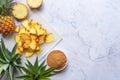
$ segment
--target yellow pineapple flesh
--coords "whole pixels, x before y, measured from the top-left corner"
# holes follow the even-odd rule
[[[13,5],[15,6],[12,7],[12,15],[16,18],[22,20],[20,19],[25,19],[28,15],[28,9],[25,4],[21,3],[17,3]]]
[[[42,5],[43,1],[44,0],[26,0],[27,3],[30,8],[38,8]]]

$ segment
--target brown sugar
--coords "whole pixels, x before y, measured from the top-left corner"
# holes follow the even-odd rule
[[[47,63],[49,67],[57,67],[57,71],[58,70],[62,68],[66,65],[67,59],[65,55],[62,51],[58,50],[55,50],[51,52],[50,53],[47,57]]]

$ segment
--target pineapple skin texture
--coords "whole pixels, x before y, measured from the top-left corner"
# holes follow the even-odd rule
[[[14,28],[15,24],[14,26],[14,21],[12,17],[10,16],[0,16],[0,34],[1,32],[3,36],[6,36],[14,32],[15,30],[15,26]]]

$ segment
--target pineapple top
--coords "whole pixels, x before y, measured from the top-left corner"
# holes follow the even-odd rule
[[[12,9],[11,9],[13,4],[14,4],[13,0],[0,0],[0,15],[10,15]]]

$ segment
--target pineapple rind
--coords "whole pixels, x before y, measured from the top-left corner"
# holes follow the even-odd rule
[[[14,22],[13,18],[10,16],[0,16],[0,31],[4,37],[5,36],[6,36],[14,32],[15,31]]]

